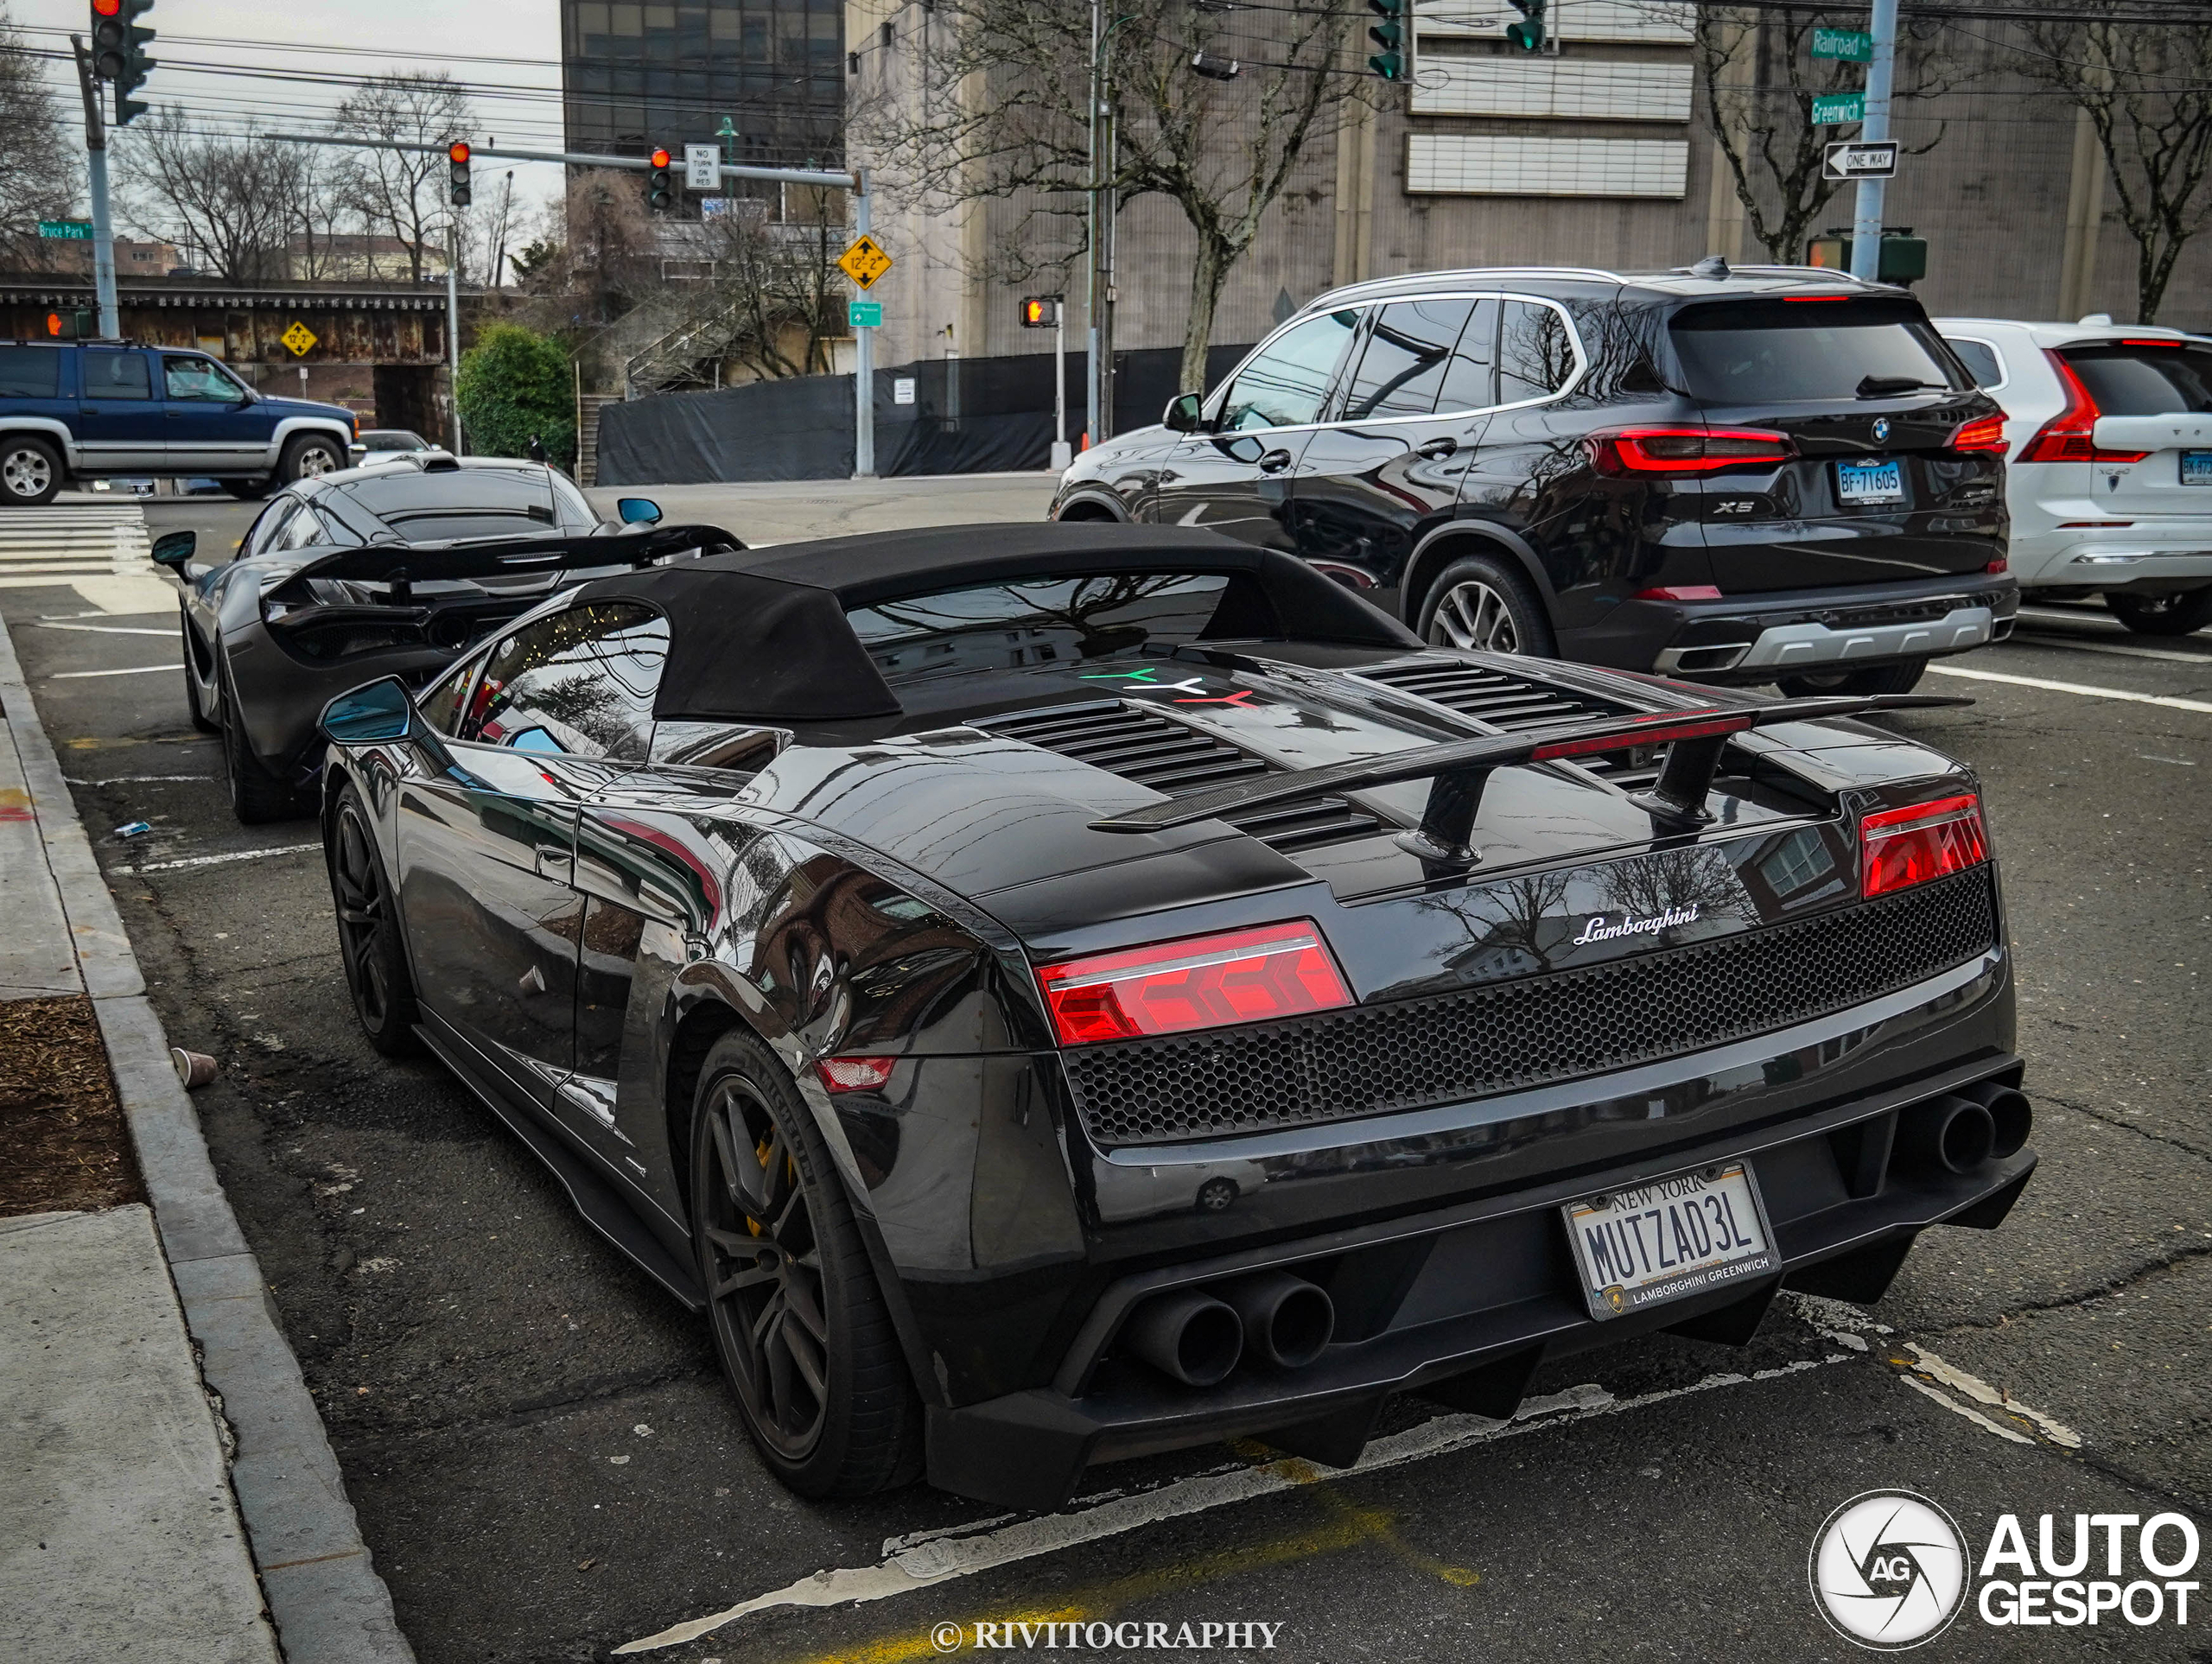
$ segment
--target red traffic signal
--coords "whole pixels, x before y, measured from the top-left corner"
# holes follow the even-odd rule
[[[652,167],[657,169],[665,169],[671,166],[672,160],[671,154],[666,148],[653,149],[649,158]]]
[[[122,0],[90,0],[92,14],[104,17],[114,17],[120,14]]]
[[[1028,296],[1022,302],[1021,323],[1024,327],[1053,327],[1059,323],[1060,296]]]
[[[455,141],[448,146],[449,162],[457,165],[466,165],[470,162],[473,152],[471,145],[467,141]]]
[[[50,312],[48,316],[47,322],[49,335],[60,338],[64,333],[66,323],[62,314],[57,312]]]

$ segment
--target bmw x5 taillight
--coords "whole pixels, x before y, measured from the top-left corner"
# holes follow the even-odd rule
[[[1308,920],[1224,932],[1100,954],[1041,967],[1037,973],[1059,1044],[1067,1045],[1135,1038],[1313,1013],[1351,1005],[1351,996],[1317,927]]]
[[[1863,898],[1870,899],[1946,876],[1986,861],[1986,842],[1978,797],[1969,792],[1863,816],[1859,823]]]
[[[1685,427],[1635,427],[1591,436],[1592,462],[1598,472],[1613,475],[1697,476],[1741,467],[1780,466],[1796,455],[1796,447],[1788,435],[1766,429]]]

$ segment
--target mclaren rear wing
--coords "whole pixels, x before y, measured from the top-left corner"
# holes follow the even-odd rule
[[[1113,833],[1154,832],[1306,797],[1430,778],[1433,781],[1420,828],[1400,837],[1412,853],[1444,866],[1465,867],[1476,859],[1469,843],[1487,779],[1497,768],[1573,759],[1643,746],[1668,747],[1659,777],[1649,790],[1630,797],[1665,831],[1693,830],[1712,818],[1704,804],[1726,746],[1736,734],[1774,724],[1853,716],[1881,711],[1971,705],[1972,699],[1940,695],[1893,695],[1796,698],[1751,708],[1664,712],[1562,724],[1507,735],[1468,739],[1243,782],[1123,812],[1090,823],[1094,830]]]
[[[562,570],[646,565],[684,551],[742,551],[747,546],[728,531],[707,524],[656,527],[641,533],[594,534],[563,537],[539,536],[443,544],[379,543],[338,550],[301,567],[286,583],[321,579],[392,586],[395,604],[404,604],[410,583],[528,576]]]

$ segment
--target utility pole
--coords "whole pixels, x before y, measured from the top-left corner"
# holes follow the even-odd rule
[[[1089,255],[1086,292],[1087,351],[1085,446],[1102,442],[1106,436],[1102,427],[1105,400],[1104,377],[1102,372],[1103,314],[1107,300],[1108,279],[1104,270],[1103,181],[1103,116],[1104,106],[1103,59],[1106,41],[1102,0],[1091,0],[1091,50],[1088,96],[1090,168],[1087,238]]]
[[[120,339],[107,162],[105,129],[91,54],[81,38],[74,34],[69,36],[78,70],[85,114],[92,230],[92,252],[99,338],[105,340]]]
[[[855,340],[855,440],[854,478],[874,478],[876,472],[873,410],[874,378],[873,327],[854,327]],[[855,207],[855,237],[867,237],[872,230],[871,200],[865,169],[853,169],[851,191]]]
[[[1066,470],[1071,460],[1065,434],[1066,402],[1065,380],[1065,297],[1060,296],[1054,302],[1054,437],[1050,456],[1050,465],[1056,472]]]
[[[457,272],[460,246],[459,223],[456,217],[448,220],[448,255],[447,283],[449,386],[452,406],[452,422],[454,442],[454,454],[457,456],[466,454],[458,391],[460,316],[458,309]]]
[[[1862,142],[1872,143],[1889,139],[1898,0],[1872,0],[1871,24],[1872,54],[1865,91],[1860,136]],[[1878,282],[1886,181],[1883,177],[1867,177],[1857,181],[1851,273],[1857,279]]]

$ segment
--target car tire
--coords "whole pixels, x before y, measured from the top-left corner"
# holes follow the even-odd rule
[[[2132,633],[2171,637],[2190,634],[2212,623],[2212,586],[2201,588],[2156,595],[2108,594],[2104,598],[2107,609]]]
[[[225,480],[217,481],[223,492],[235,499],[245,501],[263,500],[275,489],[275,480],[266,477],[255,480]]]
[[[184,661],[183,676],[186,702],[191,724],[197,730],[212,733],[219,729],[219,724],[202,708],[195,669],[196,658],[188,620],[181,619],[180,626]]]
[[[27,434],[13,434],[0,441],[0,505],[19,507],[38,506],[51,500],[62,486],[64,470],[60,454],[49,441]]]
[[[371,819],[356,789],[350,782],[342,788],[326,832],[325,849],[344,970],[358,1020],[373,1049],[388,1057],[417,1056],[423,1047],[415,1029],[418,1012],[405,953],[397,898],[378,850]]]
[[[321,433],[299,435],[288,442],[282,454],[276,476],[278,482],[289,485],[305,478],[314,478],[340,470],[346,466],[345,444]]]
[[[1545,607],[1524,577],[1501,557],[1471,555],[1453,562],[1436,579],[1421,600],[1417,626],[1419,634],[1433,645],[1463,650],[1548,657],[1556,656],[1555,636]]]
[[[696,1247],[715,1347],[749,1432],[766,1465],[792,1491],[815,1498],[864,1496],[911,1483],[922,1470],[922,1408],[847,1197],[803,1098],[773,1054],[747,1031],[720,1038],[704,1060],[694,1100],[690,1143],[690,1200]]]
[[[1909,692],[1920,682],[1929,662],[1924,659],[1911,659],[1858,670],[1779,677],[1777,685],[1789,697],[1810,697],[1842,695],[1894,695]]]
[[[255,758],[236,716],[237,699],[226,677],[221,685],[222,701],[216,716],[229,792],[235,816],[241,824],[255,825],[297,817],[301,810],[296,791]]]

